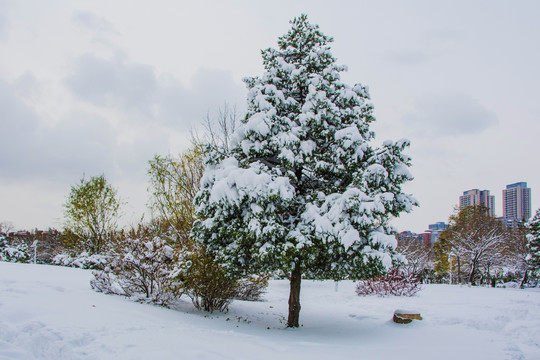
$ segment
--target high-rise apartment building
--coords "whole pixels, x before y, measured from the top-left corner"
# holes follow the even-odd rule
[[[503,218],[508,223],[519,221],[527,221],[531,216],[531,189],[527,187],[527,182],[519,182],[513,184],[507,185],[505,190],[502,191],[503,201]]]
[[[460,210],[468,206],[473,206],[480,205],[486,207],[490,216],[495,216],[495,203],[494,196],[490,194],[489,190],[470,189],[472,190],[465,191],[459,199],[459,204]]]

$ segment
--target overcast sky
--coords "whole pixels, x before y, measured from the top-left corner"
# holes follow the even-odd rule
[[[70,188],[83,177],[104,174],[126,202],[124,222],[134,222],[143,214],[147,200],[147,164],[154,154],[176,154],[189,145],[190,131],[199,127],[205,115],[216,111],[225,102],[244,110],[246,93],[242,77],[262,75],[261,48],[276,47],[277,38],[288,31],[290,19],[304,13],[328,35],[334,37],[333,55],[350,69],[342,78],[349,84],[361,83],[369,87],[377,121],[374,126],[378,144],[387,139],[410,138],[414,180],[404,188],[418,199],[421,207],[395,221],[400,230],[424,231],[430,223],[447,220],[463,191],[474,188],[489,189],[495,197],[496,215],[502,216],[502,190],[508,184],[524,180],[532,190],[533,213],[540,205],[540,5],[538,1],[291,1],[110,1],[106,0],[76,1],[61,0],[33,1],[0,0],[0,222],[9,221],[17,228],[62,228],[63,204]]]

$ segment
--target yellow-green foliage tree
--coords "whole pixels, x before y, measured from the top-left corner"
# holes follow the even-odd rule
[[[457,259],[455,260],[451,259],[449,255],[451,250],[451,246],[449,242],[444,238],[444,231],[443,233],[437,242],[433,246],[433,252],[435,260],[434,266],[434,270],[436,274],[442,278],[449,274],[451,279],[451,273],[452,267],[451,260],[457,263]],[[460,276],[458,271],[458,280]]]
[[[203,174],[205,153],[202,145],[195,145],[175,158],[168,156],[156,156],[149,163],[150,167],[148,171],[150,178],[151,206],[158,216],[158,220],[164,227],[164,233],[171,229],[174,233],[173,239],[177,242],[175,247],[181,260],[175,280],[184,293],[191,298],[193,303],[197,308],[212,312],[216,310],[225,310],[233,298],[241,298],[258,299],[267,285],[267,278],[256,276],[240,279],[230,276],[215,262],[213,258],[207,255],[205,247],[190,238],[191,229],[196,217],[193,204],[193,200],[200,187],[200,180]],[[219,144],[212,139],[208,146],[212,147]],[[222,123],[218,123],[219,128],[225,133]],[[218,137],[215,131],[211,137]]]
[[[92,177],[88,180],[82,177],[80,184],[72,186],[70,192],[64,205],[66,221],[65,220],[64,231],[69,245],[80,251],[86,251],[91,254],[101,253],[112,238],[117,228],[117,223],[121,202],[116,191],[107,181],[104,175]]]
[[[174,231],[178,239],[182,242],[188,241],[193,223],[195,219],[193,200],[198,190],[204,167],[204,153],[201,145],[195,145],[177,157],[156,155],[149,163],[148,174],[150,178],[150,191],[152,196],[150,201],[150,205],[164,225]]]

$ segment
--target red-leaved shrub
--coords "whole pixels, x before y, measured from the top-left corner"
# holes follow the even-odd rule
[[[414,296],[417,292],[421,290],[421,284],[415,275],[406,275],[402,273],[397,269],[392,269],[388,274],[371,279],[360,281],[356,288],[356,293],[360,296],[374,295],[383,296]]]

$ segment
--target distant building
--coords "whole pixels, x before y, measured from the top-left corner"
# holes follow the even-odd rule
[[[430,234],[425,235],[427,234],[425,233],[419,234],[409,231],[403,231],[397,235],[398,242],[420,242],[422,243],[426,246],[430,246]]]
[[[422,237],[418,234],[414,233],[410,231],[404,231],[400,233],[399,233],[397,237],[397,238],[399,242],[408,241],[423,241],[423,237]]]
[[[465,191],[462,196],[459,197],[459,204],[460,210],[468,206],[476,206],[478,205],[486,207],[490,216],[495,216],[495,200],[493,195],[490,195],[490,191],[488,190],[470,189],[472,190]]]
[[[506,224],[511,225],[517,222],[526,222],[531,216],[531,189],[527,187],[527,182],[519,182],[513,184],[507,185],[505,190],[502,191],[503,203],[503,218]]]
[[[426,247],[428,247],[432,245],[431,240],[431,232],[429,231],[427,231],[419,235],[421,236]]]
[[[425,231],[430,233],[430,237],[429,242],[430,240],[430,245],[432,245],[439,240],[440,236],[443,231],[447,229],[447,224],[443,222],[438,222],[434,224],[430,224],[428,227],[429,231]]]
[[[441,233],[443,231],[447,228],[447,224],[443,222],[436,222],[438,223],[428,225],[429,229],[420,234],[415,233],[410,231],[404,231],[398,234],[397,238],[399,242],[410,241],[419,241],[423,243],[427,247],[431,246],[438,241]]]
[[[438,222],[434,224],[430,224],[428,227],[429,230],[436,231],[442,231],[447,229],[447,224],[443,222]]]

